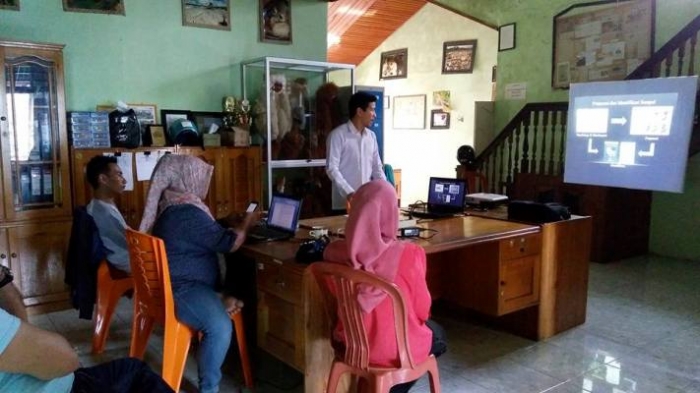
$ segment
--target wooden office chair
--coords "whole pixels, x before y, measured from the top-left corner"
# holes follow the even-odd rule
[[[325,262],[316,262],[309,267],[323,295],[325,308],[331,321],[331,329],[335,328],[339,319],[345,331],[345,345],[334,345],[336,353],[329,376],[327,388],[327,393],[335,393],[341,376],[345,373],[349,372],[368,381],[371,392],[376,393],[388,392],[393,385],[418,379],[428,371],[430,378],[431,393],[440,393],[439,375],[436,358],[431,354],[423,363],[416,363],[411,356],[407,330],[405,299],[396,285],[372,274],[343,265]],[[386,293],[393,303],[396,336],[399,352],[400,368],[375,367],[369,364],[370,349],[362,317],[363,313],[357,300],[360,287],[366,286],[375,287]]]
[[[102,353],[109,333],[109,327],[117,304],[120,298],[128,291],[134,288],[133,280],[131,276],[110,266],[107,260],[102,260],[97,271],[97,281],[96,312],[92,343],[92,354],[98,354]]]
[[[172,292],[166,252],[162,239],[127,228],[126,232],[135,289],[134,302],[134,314],[130,352],[129,356],[143,359],[149,337],[153,327],[153,323],[157,322],[164,325],[164,340],[162,377],[175,392],[179,391],[187,356],[192,338],[197,332],[177,320]],[[253,388],[253,382],[243,324],[242,314],[239,312],[232,315],[246,387]]]

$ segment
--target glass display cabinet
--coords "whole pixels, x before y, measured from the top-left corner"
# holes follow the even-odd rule
[[[302,217],[318,216],[330,209],[330,182],[325,173],[326,155],[326,139],[331,130],[344,121],[339,96],[341,88],[353,90],[354,86],[354,65],[269,57],[265,57],[241,63],[243,98],[250,103],[252,120],[250,130],[252,143],[263,145],[263,159],[265,163],[264,181],[267,207],[273,193],[284,193],[303,200]]]

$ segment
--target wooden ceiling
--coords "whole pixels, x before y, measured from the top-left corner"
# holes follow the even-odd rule
[[[328,47],[327,58],[329,62],[346,63],[357,65],[361,62],[376,48],[426,4],[427,0],[339,0],[329,4],[328,11],[328,34],[340,37],[340,43]]]

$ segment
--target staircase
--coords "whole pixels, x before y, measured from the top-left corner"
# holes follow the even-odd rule
[[[486,177],[490,192],[508,195],[512,199],[530,199],[544,202],[555,201],[569,206],[574,214],[593,216],[593,229],[591,249],[591,260],[601,262],[610,261],[646,253],[648,249],[651,197],[651,192],[605,187],[563,184],[564,162],[568,109],[568,102],[527,103],[477,158],[476,171]],[[699,15],[628,76],[627,80],[650,78],[698,75],[700,66],[700,49],[696,48],[700,29]],[[689,157],[700,151],[699,96],[696,102],[695,119],[689,149]]]

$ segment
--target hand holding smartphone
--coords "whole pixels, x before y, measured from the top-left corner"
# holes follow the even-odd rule
[[[258,204],[257,202],[250,202],[246,210],[246,213],[250,213],[254,212],[257,208]]]

